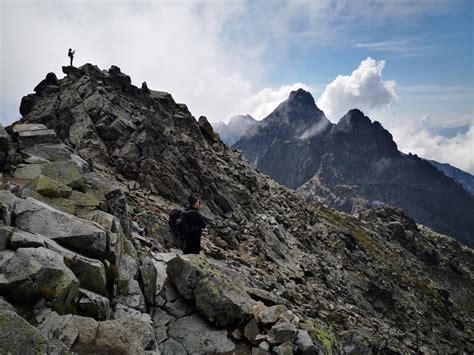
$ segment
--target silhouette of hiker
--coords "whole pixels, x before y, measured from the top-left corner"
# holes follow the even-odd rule
[[[74,51],[70,48],[69,47],[68,55],[70,59],[70,66],[73,66],[73,60],[75,52],[76,51]]]

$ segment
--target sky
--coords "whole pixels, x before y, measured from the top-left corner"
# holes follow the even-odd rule
[[[359,108],[374,121],[379,121],[391,132],[400,150],[453,165],[474,174],[474,73],[473,42],[474,0],[359,0],[161,1],[54,1],[0,0],[1,41],[0,46],[0,120],[5,126],[18,119],[21,97],[29,93],[50,71],[62,78],[61,65],[68,65],[67,48],[76,49],[75,66],[91,62],[104,69],[117,64],[138,87],[145,80],[151,89],[169,91],[177,101],[185,103],[195,117],[206,116],[211,122],[226,121],[237,114],[250,114],[261,120],[294,90],[301,87],[311,92],[317,104],[335,124],[343,114],[354,107]]]

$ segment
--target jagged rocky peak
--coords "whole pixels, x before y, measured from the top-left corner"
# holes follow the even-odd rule
[[[307,91],[300,89],[291,92],[287,100],[283,101],[268,117],[263,120],[272,121],[278,121],[286,124],[295,125],[300,125],[302,124],[307,125],[312,124],[316,121],[327,121],[328,125],[330,123],[322,111],[318,108],[312,95]]]
[[[289,102],[298,102],[302,104],[306,104],[311,105],[315,104],[315,101],[312,95],[307,91],[301,88],[299,89],[291,92],[288,99]]]
[[[367,126],[371,123],[370,119],[366,116],[365,116],[363,112],[358,109],[355,108],[350,110],[340,119],[339,124],[341,126],[351,127],[358,126]]]
[[[360,148],[367,148],[369,153],[378,155],[381,154],[385,156],[396,156],[398,153],[398,148],[389,131],[385,130],[381,124],[377,121],[372,122],[369,117],[365,116],[363,112],[358,109],[352,109],[347,112],[333,128],[331,133],[337,141],[342,138],[350,142]]]

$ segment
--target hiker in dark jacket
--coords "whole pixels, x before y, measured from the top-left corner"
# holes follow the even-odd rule
[[[76,51],[74,51],[70,48],[69,47],[68,55],[70,59],[70,66],[73,66],[73,60],[75,52]]]
[[[186,215],[186,220],[188,225],[189,231],[186,240],[186,244],[184,254],[199,254],[201,246],[201,237],[202,229],[205,228],[206,224],[202,216],[198,211],[200,207],[200,200],[198,194],[191,194],[188,199],[189,207],[184,211],[188,212]]]

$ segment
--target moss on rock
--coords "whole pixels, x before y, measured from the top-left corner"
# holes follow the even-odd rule
[[[70,197],[71,200],[75,201],[78,207],[97,207],[100,205],[100,201],[93,195],[88,193],[84,193],[77,191],[73,191]]]
[[[0,352],[3,354],[45,354],[47,349],[47,341],[40,333],[37,329],[32,326],[24,319],[15,313],[10,311],[0,311]]]
[[[330,328],[326,329],[312,319],[308,318],[300,323],[301,328],[308,331],[308,333],[314,341],[322,345],[328,354],[332,355],[340,345],[338,340],[334,333]]]
[[[74,215],[76,211],[76,201],[74,201],[70,199],[57,197],[57,198],[45,196],[37,193],[31,193],[30,196],[55,208],[61,211]]]
[[[36,186],[36,191],[40,194],[48,197],[59,198],[68,198],[72,192],[71,188],[58,181],[43,175],[41,175],[33,182]]]
[[[195,301],[197,309],[211,322],[219,326],[242,324],[249,320],[252,315],[251,311],[255,301],[251,299],[245,290],[245,286],[242,281],[219,269],[200,256],[196,255],[190,256],[178,256],[168,262],[168,267],[167,271],[168,275],[177,288],[179,293],[186,299]]]

